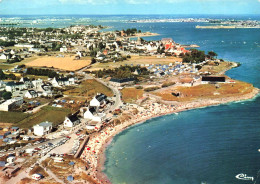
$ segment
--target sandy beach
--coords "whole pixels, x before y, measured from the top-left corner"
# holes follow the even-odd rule
[[[251,99],[257,96],[260,89],[254,88],[251,93],[246,94],[241,96],[220,98],[212,100],[211,99],[205,100],[199,100],[191,102],[183,103],[174,106],[172,105],[159,104],[152,100],[146,101],[143,105],[138,107],[138,113],[135,107],[129,106],[127,111],[123,113],[128,117],[124,121],[117,125],[111,124],[108,125],[99,132],[91,135],[90,140],[83,153],[80,157],[89,164],[88,174],[98,183],[111,183],[107,177],[103,172],[105,160],[105,151],[106,147],[110,144],[114,136],[129,127],[136,124],[144,122],[149,119],[165,115],[175,113],[192,109],[210,106],[222,104],[232,102],[246,100]]]

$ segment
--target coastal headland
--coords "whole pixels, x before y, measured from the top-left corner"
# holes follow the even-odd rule
[[[224,62],[214,68],[211,66],[204,66],[203,70],[209,70],[210,67],[212,72],[224,76],[228,79],[228,82],[224,84],[215,84],[217,83],[207,84],[195,83],[191,86],[183,83],[159,89],[148,93],[144,92],[141,98],[140,95],[137,100],[131,101],[135,104],[128,105],[121,115],[113,121],[113,123],[106,127],[98,133],[92,136],[89,141],[87,147],[81,157],[83,160],[87,160],[91,163],[88,171],[90,176],[93,176],[93,179],[101,183],[111,183],[105,174],[103,173],[105,160],[105,149],[111,142],[114,136],[123,131],[129,127],[139,123],[143,123],[149,119],[157,117],[189,110],[199,108],[224,104],[227,103],[246,100],[254,98],[259,94],[259,89],[248,83],[231,79],[223,74],[228,70],[238,66],[238,64],[234,62]],[[179,92],[182,94],[178,97],[172,95],[173,92]],[[174,80],[172,78],[168,80]],[[164,82],[167,83],[166,79]]]

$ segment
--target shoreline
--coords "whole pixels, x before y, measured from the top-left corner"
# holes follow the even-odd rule
[[[164,105],[159,105],[159,110],[155,108],[155,113],[151,113],[148,115],[144,115],[150,112],[148,109],[146,113],[139,112],[134,116],[138,118],[132,118],[127,120],[120,124],[113,127],[113,130],[110,135],[104,138],[100,143],[101,145],[96,156],[96,162],[93,169],[94,173],[94,179],[97,179],[99,182],[111,184],[111,183],[107,176],[103,171],[105,168],[104,166],[106,159],[105,151],[112,141],[115,136],[131,126],[143,123],[150,119],[156,118],[161,116],[168,115],[185,111],[200,108],[204,108],[206,107],[220,105],[228,103],[243,101],[253,99],[258,97],[260,91],[258,88],[254,88],[251,92],[242,96],[228,97],[221,98],[212,100],[210,99],[200,101],[200,100],[189,102],[184,103],[181,105],[170,109],[168,105],[162,104]],[[94,142],[101,139],[102,135],[101,134],[105,132],[107,134],[106,130],[102,131],[95,134],[100,136],[93,136]],[[137,117],[140,116],[140,118]]]

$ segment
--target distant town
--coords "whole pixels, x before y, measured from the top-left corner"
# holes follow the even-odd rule
[[[196,49],[199,45],[182,45],[169,38],[153,41],[146,41],[145,37],[159,35],[134,28],[111,31],[100,31],[106,27],[89,25],[76,25],[64,28],[30,28],[6,26],[0,28],[0,178],[0,183],[12,184],[17,183],[33,183],[38,180],[48,183],[67,183],[73,181],[77,183],[110,183],[102,171],[105,144],[115,135],[129,126],[156,116],[172,113],[177,113],[184,110],[252,98],[258,93],[258,89],[254,88],[251,84],[235,80],[225,75],[226,71],[234,67],[238,67],[239,63],[222,60],[214,51],[203,51]],[[233,24],[246,27],[252,27],[259,26],[259,22],[249,21],[216,21],[205,19],[192,20],[188,19],[178,21],[220,23],[218,24]]]

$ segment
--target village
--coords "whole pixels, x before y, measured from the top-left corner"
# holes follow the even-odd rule
[[[224,75],[225,71],[239,65],[235,63],[217,59],[217,54],[210,50],[207,54],[196,49],[188,49],[180,44],[176,43],[170,38],[164,38],[158,41],[146,41],[141,37],[157,35],[152,33],[143,33],[135,28],[119,31],[100,31],[105,28],[101,26],[85,26],[79,25],[66,28],[48,28],[44,29],[28,28],[1,27],[0,42],[0,169],[0,183],[29,183],[38,180],[49,182],[54,180],[58,183],[78,182],[101,183],[97,173],[98,163],[98,155],[103,144],[108,137],[120,130],[119,126],[126,127],[150,117],[185,109],[192,108],[195,100],[197,106],[209,105],[206,103],[198,105],[198,101],[213,99],[215,103],[220,103],[221,99],[247,95],[255,90],[252,85],[234,80]],[[129,120],[128,125],[122,125]]]

